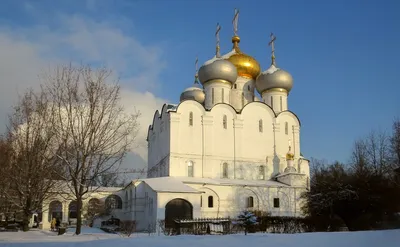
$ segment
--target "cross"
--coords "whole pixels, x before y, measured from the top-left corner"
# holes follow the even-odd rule
[[[198,84],[198,56],[196,56],[195,65],[195,71],[196,69],[195,76],[195,82],[193,83]]]
[[[196,56],[195,65],[196,73],[197,75],[198,69],[198,56]]]
[[[238,22],[239,10],[235,8],[235,13],[234,17],[232,21],[233,25],[234,35],[237,36],[238,28]]]
[[[273,54],[275,50],[274,47],[274,42],[276,39],[276,38],[272,32],[270,35],[270,40],[268,44],[270,47],[271,45],[272,51]]]
[[[220,44],[219,33],[221,29],[221,25],[220,27],[219,23],[217,23],[216,32],[215,34],[216,38],[216,56],[219,57],[220,57],[219,50],[220,52]]]
[[[291,148],[291,141],[290,137],[288,141],[289,145],[289,151]]]
[[[268,44],[270,47],[271,45],[271,50],[272,48],[271,54],[272,64],[275,65],[275,58],[274,51],[275,53],[274,42],[276,41],[276,37],[272,32],[270,35],[270,40]]]

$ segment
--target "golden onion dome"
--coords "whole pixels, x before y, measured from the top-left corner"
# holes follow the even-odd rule
[[[222,57],[225,59],[231,62],[237,69],[237,74],[242,77],[249,78],[256,80],[261,71],[261,68],[257,60],[250,56],[241,52],[240,48],[239,47],[240,37],[238,36],[233,36],[232,39],[233,46],[233,50],[224,56]]]
[[[295,156],[291,149],[291,145],[289,144],[289,149],[286,155],[286,160],[294,160],[294,156]],[[288,142],[290,143],[290,141]]]

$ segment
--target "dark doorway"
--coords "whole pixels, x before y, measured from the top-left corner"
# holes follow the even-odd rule
[[[165,208],[165,227],[168,228],[174,227],[174,220],[179,219],[192,219],[193,217],[193,208],[190,202],[187,201],[183,199],[174,199],[167,203],[167,204]]]

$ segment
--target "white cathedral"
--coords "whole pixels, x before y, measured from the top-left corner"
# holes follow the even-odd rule
[[[239,47],[240,38],[237,34],[237,12],[234,23],[233,49],[225,55],[220,56],[218,33],[221,27],[217,26],[217,40],[216,55],[202,65],[196,74],[194,85],[184,90],[177,105],[165,104],[160,112],[155,113],[153,121],[148,130],[148,178],[133,183],[125,188],[126,217],[136,220],[139,229],[155,223],[157,219],[173,220],[173,218],[234,217],[241,211],[246,209],[261,211],[279,216],[302,216],[300,195],[309,187],[309,161],[303,157],[300,151],[300,122],[298,117],[288,109],[288,97],[293,85],[293,80],[290,74],[276,65],[274,53],[274,45],[275,37],[271,34],[272,58],[271,66],[262,73],[259,63],[252,57],[244,53]],[[256,96],[255,90],[260,94],[261,99]]]
[[[232,39],[233,49],[225,55],[220,55],[219,40],[218,34],[221,27],[217,26],[217,43],[215,56],[204,63],[196,73],[194,85],[184,90],[181,95],[179,105],[165,104],[160,112],[156,111],[153,121],[148,130],[148,171],[147,178],[132,182],[114,194],[118,195],[120,202],[115,205],[114,216],[123,220],[136,220],[137,230],[144,230],[164,218],[168,224],[176,218],[200,218],[235,217],[241,211],[246,210],[261,211],[276,216],[288,216],[301,217],[301,194],[309,188],[309,161],[302,156],[300,146],[300,120],[288,107],[288,97],[293,85],[293,78],[288,72],[278,67],[275,61],[274,48],[275,37],[271,34],[272,60],[270,67],[262,73],[259,63],[252,57],[244,53],[239,46],[240,39],[237,33],[238,11],[234,19],[234,35]]]

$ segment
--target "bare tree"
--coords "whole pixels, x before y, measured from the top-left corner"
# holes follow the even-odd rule
[[[10,120],[8,128],[7,141],[9,146],[8,159],[7,165],[2,173],[2,179],[7,183],[8,187],[3,193],[12,205],[15,211],[22,213],[23,217],[23,231],[28,230],[28,224],[33,212],[41,209],[42,203],[49,195],[49,190],[55,186],[54,179],[55,169],[57,162],[52,155],[54,148],[54,140],[55,136],[51,129],[50,123],[53,116],[49,110],[48,112],[49,101],[44,93],[36,93],[30,90],[21,97],[18,104],[14,107],[13,112],[10,116]]]
[[[97,189],[93,185],[95,180],[107,172],[117,170],[135,138],[139,127],[138,122],[139,113],[126,114],[120,103],[120,88],[117,82],[112,80],[112,72],[106,68],[93,69],[89,66],[76,66],[69,65],[57,67],[53,73],[49,73],[44,79],[46,80],[44,89],[53,103],[51,112],[55,117],[52,123],[55,129],[55,134],[59,143],[56,155],[65,168],[66,175],[62,174],[77,202],[77,221],[76,234],[81,234],[82,216],[82,201],[86,193]]]
[[[398,119],[397,119],[393,122],[392,131],[392,135],[390,140],[392,156],[392,159],[395,167],[398,168],[400,167],[400,120]]]

